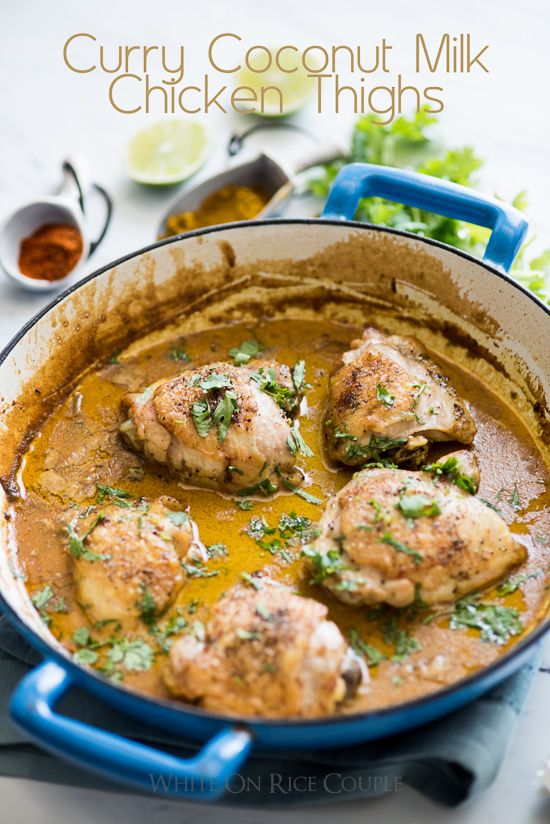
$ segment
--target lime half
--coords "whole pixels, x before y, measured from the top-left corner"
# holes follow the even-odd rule
[[[176,119],[168,119],[153,124],[139,131],[131,141],[128,147],[127,166],[130,177],[136,182],[152,185],[165,185],[174,184],[185,180],[195,173],[204,163],[209,153],[209,141],[207,131],[201,122]]]
[[[271,67],[261,71],[267,60],[267,54],[263,52],[250,55],[248,62],[252,68],[244,66],[236,75],[238,85],[248,86],[253,89],[257,97],[255,114],[266,117],[284,117],[296,112],[303,107],[314,91],[315,79],[309,76],[301,61],[301,52],[282,51],[278,59],[280,69],[277,65],[275,58],[277,47],[270,47],[271,59]],[[271,86],[275,87],[281,91],[283,112],[281,109],[281,99],[277,92],[270,90],[265,91],[263,97],[263,112],[261,108],[262,98],[260,89]],[[248,108],[247,104],[243,104],[243,109]]]

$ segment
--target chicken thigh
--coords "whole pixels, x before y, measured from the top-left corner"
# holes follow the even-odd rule
[[[330,458],[352,466],[379,460],[383,455],[396,463],[410,462],[414,466],[424,462],[430,441],[456,441],[471,445],[476,431],[476,426],[464,403],[415,339],[386,334],[374,328],[366,328],[361,339],[352,341],[351,348],[342,355],[340,364],[330,381],[325,430],[327,449]]]
[[[465,477],[456,471],[456,461],[435,465],[432,472],[379,468],[362,470],[329,502],[319,524],[320,536],[302,550],[309,559],[314,583],[321,583],[343,602],[359,605],[384,602],[397,607],[404,607],[418,599],[427,604],[451,602],[500,578],[527,556],[524,547],[515,540],[508,527],[498,514],[456,483],[468,486]]]
[[[327,608],[318,602],[292,594],[287,588],[263,577],[260,590],[243,585],[234,588],[214,606],[206,631],[206,641],[199,641],[190,635],[183,636],[173,644],[165,677],[166,683],[174,696],[216,711],[237,715],[276,717],[314,717],[333,713],[338,704],[355,693],[362,678],[369,675],[343,638],[336,624],[326,619]]]
[[[225,363],[216,363],[187,371],[176,377],[153,384],[139,394],[130,394],[122,401],[129,417],[120,427],[121,436],[135,449],[141,451],[150,459],[167,466],[185,481],[202,487],[237,492],[244,490],[266,494],[276,490],[281,474],[297,483],[301,479],[295,469],[297,449],[292,436],[291,417],[297,409],[299,398],[293,386],[290,370],[284,365],[265,363],[256,368],[238,367]]]
[[[194,539],[194,525],[187,513],[173,509],[178,503],[172,499],[160,498],[147,505],[143,503],[122,507],[116,504],[110,504],[79,521],[69,525],[69,547],[72,557],[77,596],[91,622],[108,621],[118,622],[125,631],[132,631],[144,624],[150,624],[173,602],[184,580],[181,562],[189,555]]]

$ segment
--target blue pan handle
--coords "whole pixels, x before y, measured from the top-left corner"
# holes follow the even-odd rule
[[[227,782],[245,760],[250,750],[252,742],[251,735],[245,730],[228,727],[210,740],[195,757],[185,760],[59,714],[54,711],[54,705],[67,690],[74,686],[74,681],[68,672],[56,662],[47,660],[24,677],[13,694],[10,710],[12,721],[41,747],[109,779],[152,793],[157,783],[161,786],[163,795],[207,801],[214,800],[224,794]]]
[[[506,272],[510,269],[527,231],[527,221],[517,209],[468,188],[445,180],[414,172],[388,167],[358,163],[353,163],[344,167],[336,177],[321,217],[326,219],[353,220],[360,198],[375,196],[492,229],[484,257],[486,262]]]

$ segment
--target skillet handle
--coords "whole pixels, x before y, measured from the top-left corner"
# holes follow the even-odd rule
[[[518,252],[527,230],[527,221],[517,209],[466,187],[441,179],[415,172],[370,164],[353,163],[344,167],[336,177],[321,217],[326,219],[353,220],[360,198],[375,196],[493,229],[483,260],[505,272],[509,270]]]
[[[209,741],[198,754],[186,761],[153,748],[56,713],[53,708],[59,699],[74,683],[69,673],[53,660],[47,660],[22,679],[12,697],[10,711],[12,721],[36,743],[50,752],[109,779],[149,793],[161,792],[164,797],[192,798],[196,800],[213,801],[225,793],[226,784],[247,757],[251,747],[251,735],[245,730],[228,727]]]

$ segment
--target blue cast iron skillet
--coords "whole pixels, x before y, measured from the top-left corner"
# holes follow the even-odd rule
[[[111,780],[152,793],[152,777],[165,776],[166,795],[212,802],[223,795],[232,774],[237,773],[253,749],[265,751],[336,748],[393,735],[423,725],[470,703],[520,668],[531,656],[550,624],[541,624],[509,652],[488,667],[436,693],[389,708],[366,713],[315,720],[236,719],[174,701],[149,698],[105,679],[91,669],[80,666],[46,641],[30,627],[2,595],[0,603],[7,618],[45,660],[21,680],[11,700],[11,719],[29,738],[48,751]],[[333,225],[344,222],[355,230],[365,229],[365,224],[352,222],[360,197],[378,196],[493,229],[483,263],[453,249],[453,254],[471,262],[525,294],[548,316],[550,310],[507,275],[528,227],[519,211],[458,185],[406,171],[354,163],[344,168],[336,178],[321,219]],[[55,705],[62,695],[77,684],[114,709],[180,735],[182,739],[206,742],[194,758],[184,760],[55,712]],[[200,230],[189,235],[206,234],[227,229],[287,223],[318,224],[319,220],[261,221]],[[50,307],[27,325],[0,357],[0,365],[17,343]],[[413,235],[417,242],[449,251],[449,247]],[[129,259],[180,238],[171,238],[124,259]],[[367,225],[367,229],[412,237],[404,233]],[[113,267],[109,266],[90,276],[90,280]]]

